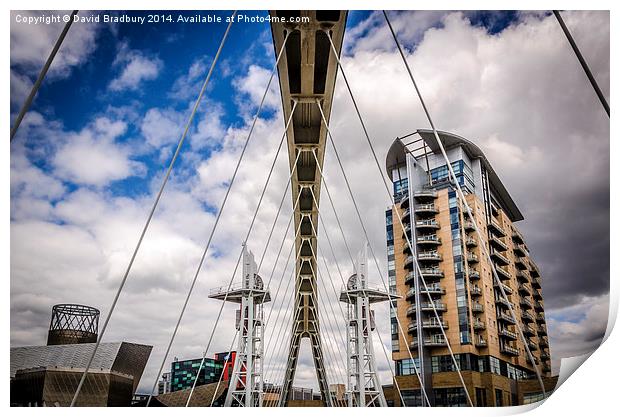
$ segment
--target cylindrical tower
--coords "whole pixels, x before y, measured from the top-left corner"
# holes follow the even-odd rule
[[[97,341],[98,333],[98,324],[100,312],[97,308],[76,304],[59,304],[52,307],[52,314],[48,336],[47,345],[93,343]]]

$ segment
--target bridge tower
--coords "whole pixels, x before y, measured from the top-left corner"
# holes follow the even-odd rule
[[[290,168],[292,172],[292,196],[293,202],[299,197],[295,215],[295,230],[300,229],[296,242],[296,253],[301,253],[296,262],[296,286],[298,290],[295,296],[294,313],[296,318],[291,329],[292,335],[279,406],[286,406],[295,374],[302,338],[309,338],[321,394],[326,405],[330,406],[331,402],[321,343],[318,310],[318,295],[315,291],[317,263],[315,258],[317,243],[314,231],[318,230],[318,210],[313,201],[312,192],[318,204],[320,194],[321,178],[319,169],[323,164],[327,131],[323,123],[317,103],[317,98],[328,121],[330,116],[337,71],[337,64],[328,36],[332,38],[338,54],[341,50],[347,15],[345,11],[330,10],[322,11],[270,11],[275,20],[271,24],[274,47],[277,54],[286,41],[285,49],[278,65],[284,119],[288,120],[295,102],[297,103],[287,134]]]
[[[264,333],[263,318],[263,303],[270,301],[269,290],[265,288],[262,279],[257,273],[257,265],[251,252],[244,245],[243,252],[243,275],[241,285],[234,286],[229,288],[225,287],[214,290],[208,297],[240,304],[240,308],[237,312],[237,321],[236,325],[239,332],[237,351],[225,403],[225,407],[244,407],[263,406],[263,337]]]
[[[383,391],[378,378],[372,339],[372,332],[375,328],[374,312],[371,308],[371,304],[383,301],[388,301],[390,297],[386,292],[376,289],[368,289],[367,250],[366,242],[358,257],[355,274],[349,278],[346,289],[340,293],[340,301],[347,304],[347,401],[349,407],[387,406]]]

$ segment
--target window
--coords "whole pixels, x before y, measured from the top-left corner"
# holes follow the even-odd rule
[[[413,365],[414,363],[418,370],[420,366],[418,358],[414,358],[415,363],[410,360],[412,359],[406,359],[398,361],[396,365],[396,374],[400,376],[401,375],[415,375],[415,369]]]
[[[422,396],[420,390],[402,390],[401,393],[403,399],[406,406],[409,407],[422,406]]]
[[[475,389],[476,397],[476,405],[479,407],[486,407],[487,405],[486,389],[484,388],[480,388],[476,387]]]
[[[501,389],[495,389],[495,406],[503,406],[503,393]]]
[[[500,363],[499,359],[491,356],[489,359],[490,359],[490,372],[500,375],[501,375],[501,372]]]
[[[468,405],[465,393],[462,387],[456,388],[448,388],[434,389],[435,399],[435,406],[454,407],[464,407]]]

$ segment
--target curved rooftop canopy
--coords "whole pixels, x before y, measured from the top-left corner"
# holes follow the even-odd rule
[[[488,173],[490,186],[492,192],[512,222],[523,220],[523,216],[519,209],[481,149],[471,141],[453,133],[442,131],[437,131],[446,150],[460,146],[464,149],[468,156],[472,159],[480,159]],[[386,169],[389,177],[392,181],[392,170],[405,164],[406,148],[399,137],[397,138],[391,146],[386,157]],[[426,129],[417,129],[416,133],[422,138],[433,153],[440,155],[441,151],[432,130]]]

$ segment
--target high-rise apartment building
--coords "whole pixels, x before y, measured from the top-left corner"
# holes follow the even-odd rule
[[[447,347],[448,343],[455,354],[471,399],[478,406],[516,405],[519,397],[517,381],[535,378],[535,371],[515,325],[521,326],[542,377],[550,377],[550,356],[543,302],[540,271],[530,256],[525,240],[515,223],[524,218],[481,149],[471,142],[454,134],[441,132],[440,137],[474,218],[470,218],[459,202],[455,186],[450,180],[448,168],[431,131],[419,130],[405,141],[396,140],[388,152],[386,166],[391,179],[396,204],[386,212],[389,277],[391,290],[403,297],[394,304],[405,335],[400,333],[395,315],[391,313],[392,355],[396,365],[397,380],[407,405],[421,405],[422,399],[419,382],[414,372],[411,356],[419,370],[430,401],[435,406],[467,406],[466,396]],[[490,264],[480,249],[486,247],[496,268],[500,283],[495,282]],[[414,263],[416,258],[428,289],[423,284]],[[484,236],[480,242],[474,228],[474,221]],[[408,248],[405,234],[409,236],[413,249]],[[439,319],[435,315],[429,297],[433,300]],[[507,308],[510,303],[515,313],[516,320]],[[498,285],[502,286],[507,298],[502,297]],[[402,226],[397,217],[402,215]]]

